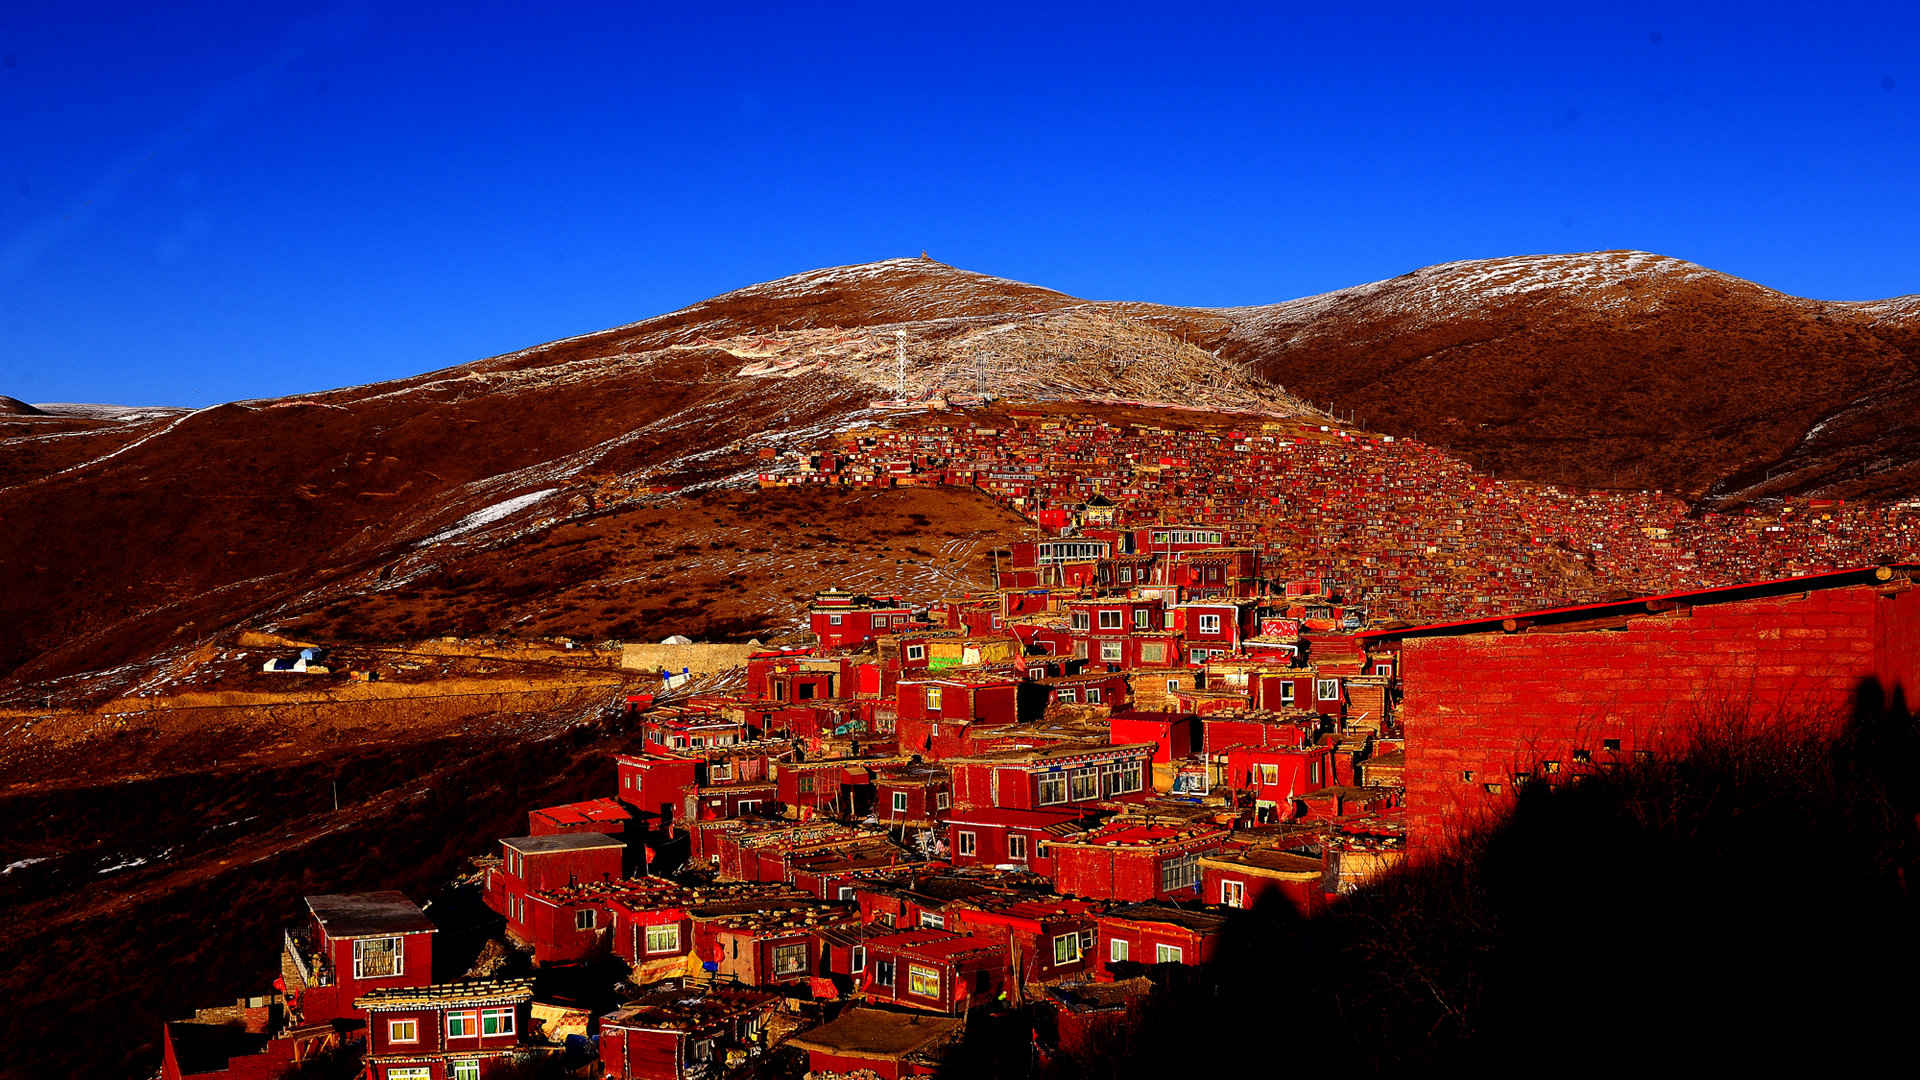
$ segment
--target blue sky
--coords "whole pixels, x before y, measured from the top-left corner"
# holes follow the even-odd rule
[[[265,10],[250,4],[78,8],[38,3],[0,17],[0,390],[19,398],[201,405],[403,376],[663,312],[734,287],[821,266],[916,254],[1089,297],[1216,305],[1277,301],[1398,274],[1435,261],[1524,253],[1639,247],[1692,260],[1796,294],[1855,300],[1920,292],[1920,22],[1911,5],[1777,11],[1760,5],[1678,17],[1659,7],[1604,17],[1256,14],[1198,5],[1044,7],[783,6],[718,15],[585,6],[534,16],[525,5],[471,8],[459,18],[355,6]]]

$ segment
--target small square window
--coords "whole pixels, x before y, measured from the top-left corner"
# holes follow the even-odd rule
[[[1561,762],[1557,760],[1547,760],[1542,762],[1541,768],[1543,775],[1550,776],[1556,776],[1560,774],[1561,770]]]
[[[590,930],[596,927],[596,911],[590,908],[581,910],[575,912],[575,922],[576,930]]]
[[[1501,794],[1503,790],[1503,785],[1496,782],[1491,782],[1483,785],[1484,791],[1488,794]]]
[[[1474,771],[1470,770],[1462,770],[1460,777],[1462,782],[1473,782],[1475,774]]]
[[[1603,750],[1610,752],[1617,752],[1621,750],[1621,740],[1616,738],[1603,740]]]
[[[1576,763],[1589,763],[1591,759],[1590,751],[1585,749],[1576,749],[1571,752],[1571,760]]]

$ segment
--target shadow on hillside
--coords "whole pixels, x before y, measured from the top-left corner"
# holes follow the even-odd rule
[[[1202,1069],[1211,1075],[1432,1065],[1508,1068],[1738,1067],[1841,1062],[1902,1051],[1920,934],[1911,882],[1919,849],[1920,737],[1905,699],[1863,684],[1851,720],[1836,738],[1735,719],[1717,725],[1685,756],[1636,762],[1562,787],[1528,789],[1505,824],[1445,857],[1386,878],[1319,918],[1304,922],[1283,904],[1255,909],[1232,924],[1214,962],[1188,987],[1169,987],[1149,1003],[1143,1035],[1122,1058],[1060,1066],[1062,1075],[1167,1077]]]

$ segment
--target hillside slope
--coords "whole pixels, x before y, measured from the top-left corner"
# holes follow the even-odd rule
[[[820,270],[737,290],[662,316],[392,382],[184,412],[45,406],[0,417],[0,518],[23,526],[0,532],[0,572],[25,585],[0,595],[0,675],[18,683],[125,662],[267,611],[305,613],[367,584],[436,573],[435,547],[490,548],[612,506],[749,480],[762,453],[808,446],[889,414],[881,399],[988,393],[1016,400],[1120,401],[1299,416],[1317,401],[1376,430],[1419,437],[1500,476],[1569,485],[1662,489],[1727,503],[1780,494],[1909,497],[1920,483],[1920,447],[1912,419],[1920,394],[1920,299],[1848,304],[1800,300],[1681,261],[1631,251],[1458,262],[1307,299],[1257,307],[1209,310],[1075,299],[1059,292],[911,258]],[[791,609],[734,612],[728,626],[782,622]]]
[[[1095,312],[1059,312],[1071,299],[918,259],[818,272],[729,294],[680,313],[402,380],[278,400],[236,402],[190,412],[131,413],[49,431],[50,418],[21,416],[0,437],[0,517],[26,527],[0,531],[0,573],[27,585],[0,594],[0,674],[18,685],[133,661],[265,612],[298,614],[377,587],[408,595],[407,582],[461,580],[442,571],[471,555],[628,502],[667,506],[716,486],[750,482],[763,451],[809,446],[887,414],[875,401],[897,395],[903,376],[911,398],[975,389],[989,378],[996,392],[1034,399],[1122,393],[1295,415],[1299,406],[1194,346],[1150,327]],[[749,632],[790,619],[796,593],[848,572],[819,564],[787,583],[789,594],[757,611],[734,605],[728,618],[683,629]],[[652,596],[662,590],[630,582],[625,592],[582,602],[598,612]],[[951,530],[923,538],[934,546],[975,531],[962,514]],[[831,511],[826,518],[849,537],[865,534],[862,522]],[[539,583],[505,578],[488,568],[489,587],[532,589]],[[667,512],[656,550],[681,545]],[[984,521],[1012,520],[982,503],[972,514]],[[536,610],[496,608],[500,616],[544,618]]]
[[[1863,305],[1799,299],[1679,260],[1640,252],[1602,252],[1451,263],[1316,297],[1259,307],[1221,310],[1232,326],[1209,344],[1314,402],[1325,403],[1377,430],[1419,437],[1504,477],[1577,486],[1662,489],[1693,497],[1734,493],[1750,477],[1776,472],[1771,493],[1887,494],[1886,486],[1818,468],[1819,461],[1847,454],[1868,432],[1794,462],[1788,458],[1811,430],[1834,413],[1896,399],[1920,369],[1920,307],[1911,299]]]

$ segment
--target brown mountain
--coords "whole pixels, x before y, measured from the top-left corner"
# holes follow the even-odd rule
[[[394,382],[184,412],[94,410],[85,417],[12,416],[0,428],[0,520],[0,574],[18,585],[0,595],[0,668],[16,685],[130,661],[247,619],[285,623],[333,610],[335,632],[360,617],[342,601],[382,593],[409,598],[430,582],[443,600],[386,604],[380,627],[407,633],[564,627],[558,607],[535,605],[534,593],[567,593],[589,628],[620,624],[740,637],[781,625],[812,578],[790,575],[780,592],[714,609],[628,565],[676,549],[674,501],[750,478],[761,450],[816,444],[833,431],[875,420],[874,398],[985,388],[1013,398],[1104,397],[1299,412],[1272,382],[1381,431],[1415,434],[1507,476],[1574,484],[1657,487],[1737,498],[1788,490],[1899,495],[1913,490],[1910,429],[1920,335],[1914,300],[1847,305],[1797,299],[1679,261],[1633,252],[1455,263],[1313,298],[1254,308],[1208,310],[1090,301],[917,258],[822,270],[738,290],[666,315]],[[789,511],[822,516],[819,544],[851,532],[898,533],[927,508],[905,498],[885,505]],[[649,529],[618,549],[566,527],[608,513]],[[718,531],[751,522],[753,511],[721,503],[704,512]],[[520,552],[545,551],[525,573],[514,569]],[[977,499],[982,520],[1012,519]]]

